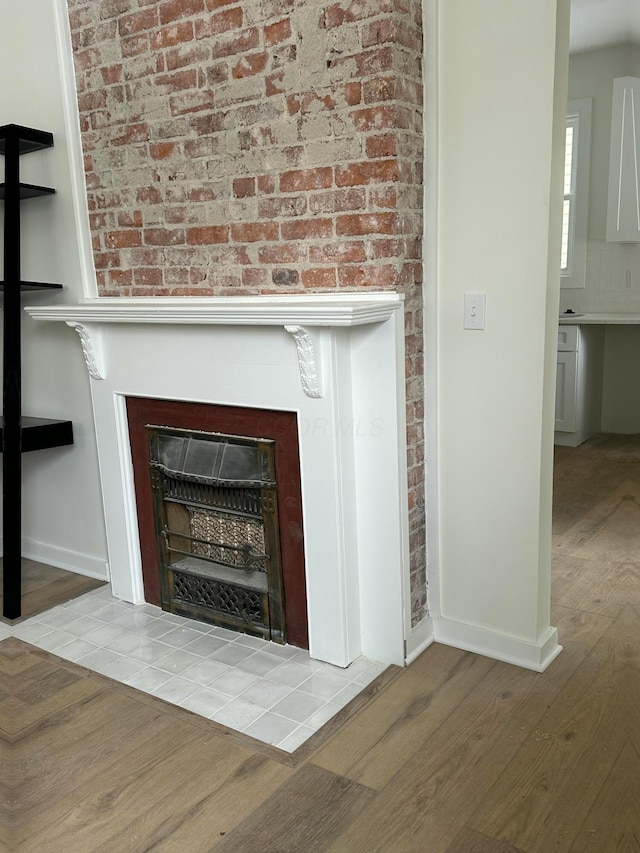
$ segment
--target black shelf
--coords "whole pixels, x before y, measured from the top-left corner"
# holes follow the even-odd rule
[[[44,290],[57,290],[62,289],[62,285],[53,283],[36,282],[20,281],[20,292],[30,292]],[[5,286],[4,281],[0,281],[0,294],[4,292]]]
[[[20,199],[25,199],[55,194],[56,190],[52,188],[24,183],[20,183],[19,187],[20,195]],[[3,182],[0,186],[0,199],[5,200],[5,185]]]
[[[71,421],[28,417],[23,417],[21,423],[21,452],[28,452],[73,444],[73,429]],[[1,453],[4,436],[4,419],[0,418],[0,451]]]
[[[3,409],[0,424],[0,450],[2,454],[3,519],[3,617],[12,620],[20,617],[22,586],[21,576],[22,492],[22,453],[70,445],[73,441],[73,429],[70,421],[22,417],[21,318],[21,293],[27,291],[59,289],[60,285],[23,281],[21,274],[21,200],[51,195],[56,189],[20,182],[20,156],[53,146],[52,133],[12,124],[0,126],[0,152],[5,158],[4,183],[0,184],[0,198],[4,203],[4,271],[0,289],[3,299]]]
[[[47,131],[43,131],[15,124],[8,124],[0,127],[0,154],[5,155],[6,141],[17,138],[19,146],[19,154],[24,154],[43,149],[49,148],[53,146],[53,134]]]

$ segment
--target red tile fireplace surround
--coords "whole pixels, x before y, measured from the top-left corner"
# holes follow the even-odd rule
[[[128,397],[127,410],[135,486],[145,600],[161,607],[160,573],[149,463],[149,449],[146,425],[151,424],[182,429],[274,440],[276,475],[278,486],[278,520],[284,591],[286,637],[288,643],[306,649],[308,642],[303,526],[297,424],[295,413]]]
[[[316,294],[282,297],[127,299],[95,298],[78,305],[30,306],[25,310],[35,319],[65,322],[79,334],[90,377],[112,590],[115,596],[137,604],[145,601],[139,522],[132,458],[132,443],[127,417],[127,398],[197,405],[201,411],[253,413],[260,410],[293,417],[297,426],[304,538],[298,541],[294,521],[291,547],[299,547],[303,556],[310,656],[344,667],[361,654],[384,663],[404,664],[405,638],[411,636],[405,404],[403,296],[397,293],[361,294]],[[203,421],[208,431],[252,434],[241,413],[237,423],[218,419]]]

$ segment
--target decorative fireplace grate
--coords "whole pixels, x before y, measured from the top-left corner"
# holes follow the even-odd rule
[[[273,441],[151,425],[147,426],[163,608],[175,613],[285,643],[283,587],[280,551]]]

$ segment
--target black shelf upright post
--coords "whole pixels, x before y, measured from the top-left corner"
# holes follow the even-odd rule
[[[21,349],[20,191],[19,168],[20,142],[16,127],[16,132],[8,132],[5,137],[4,238],[4,297],[3,320],[3,582],[3,614],[5,618],[15,619],[21,616],[21,541],[22,519],[21,494]]]
[[[72,422],[22,415],[21,358],[21,293],[42,290],[60,290],[61,284],[21,281],[21,241],[20,212],[21,200],[55,194],[54,188],[20,183],[19,156],[53,146],[53,135],[49,132],[12,124],[0,126],[0,154],[5,158],[5,180],[0,185],[0,199],[4,204],[4,279],[0,285],[4,297],[3,314],[3,408],[0,431],[0,446],[3,456],[3,617],[13,620],[21,616],[21,555],[22,523],[21,454],[27,452],[73,444]]]

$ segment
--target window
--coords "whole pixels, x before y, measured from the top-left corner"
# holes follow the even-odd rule
[[[562,226],[561,263],[561,286],[567,288],[584,288],[586,284],[586,270],[588,211],[588,191],[590,159],[591,113],[591,99],[583,99],[569,102],[565,138],[564,191]]]

